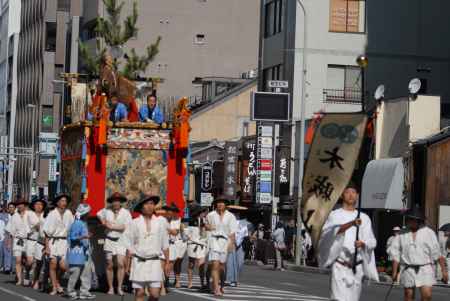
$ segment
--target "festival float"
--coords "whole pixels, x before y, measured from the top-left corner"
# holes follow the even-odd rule
[[[73,84],[71,101],[72,115],[72,123],[64,126],[61,130],[61,190],[69,194],[73,201],[72,206],[76,206],[80,202],[85,202],[92,207],[91,215],[95,216],[98,211],[105,207],[106,199],[115,192],[123,193],[128,200],[127,208],[131,209],[145,195],[160,195],[163,204],[175,204],[183,215],[185,204],[183,193],[184,178],[186,173],[186,159],[190,130],[189,121],[190,111],[187,107],[187,99],[180,99],[173,113],[171,122],[160,124],[149,122],[138,122],[137,108],[135,96],[137,84],[116,73],[112,67],[112,58],[106,55],[100,71],[100,77],[93,89],[83,97],[78,97]],[[108,95],[114,95],[129,108],[128,122],[112,123],[109,118]]]

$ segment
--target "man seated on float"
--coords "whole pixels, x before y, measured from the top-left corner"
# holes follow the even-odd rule
[[[120,102],[119,101],[117,94],[113,93],[110,100],[110,120],[113,122],[124,122],[128,121],[128,111],[126,105]]]
[[[139,111],[139,118],[141,122],[148,122],[152,121],[158,124],[162,124],[164,121],[164,117],[162,112],[157,104],[157,99],[155,95],[148,95],[147,98],[147,104],[141,106],[140,110]]]

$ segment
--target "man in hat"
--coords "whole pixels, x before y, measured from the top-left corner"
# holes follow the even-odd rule
[[[91,207],[87,204],[82,203],[78,207],[75,214],[76,218],[70,228],[68,235],[68,247],[67,262],[69,266],[69,272],[70,276],[67,286],[67,295],[73,300],[80,299],[85,300],[90,299],[94,299],[96,295],[90,294],[92,274],[92,262],[90,258],[91,254],[89,238],[90,236],[86,220],[87,220],[88,214],[91,210]],[[80,280],[81,283],[79,297],[75,289],[76,284]]]
[[[32,230],[38,223],[36,216],[31,212],[27,210],[28,206],[28,201],[24,199],[21,199],[16,202],[16,206],[17,210],[11,218],[8,223],[6,227],[6,231],[12,236],[13,240],[13,255],[16,260],[16,269],[17,281],[16,285],[23,285],[22,262],[22,256],[25,255],[27,259],[25,267],[26,269],[26,274],[28,274],[29,270],[32,266],[32,254],[31,254],[27,254],[28,237]],[[30,259],[30,255],[31,255],[31,261]]]
[[[32,285],[34,289],[39,289],[39,277],[42,266],[43,260],[43,254],[45,243],[45,236],[43,232],[43,227],[45,220],[44,213],[47,203],[45,199],[41,198],[36,198],[31,202],[30,207],[36,218],[38,222],[33,228],[28,240],[27,249],[27,256],[33,256],[26,259],[29,260],[34,261],[35,265],[33,273],[33,283]]]
[[[65,272],[66,269],[65,258],[67,251],[67,234],[74,220],[74,217],[71,211],[67,208],[70,198],[67,194],[60,194],[52,201],[56,208],[50,211],[44,223],[43,230],[45,237],[45,246],[44,253],[48,255],[50,259],[50,268],[49,272],[52,284],[52,291],[49,295],[55,295],[59,293],[63,293],[63,290],[60,284],[57,271]]]
[[[190,212],[190,217],[188,226],[185,232],[188,239],[187,248],[188,257],[189,261],[187,273],[188,275],[188,289],[192,288],[193,276],[193,271],[195,266],[198,267],[202,290],[205,288],[205,284],[204,280],[205,276],[205,262],[206,256],[208,252],[207,247],[207,241],[204,224],[204,219],[207,213],[206,209],[198,207]]]
[[[400,284],[404,286],[404,301],[410,301],[415,300],[415,287],[419,288],[422,301],[429,301],[432,297],[432,286],[436,283],[435,274],[435,265],[438,261],[442,271],[444,283],[448,281],[448,273],[445,266],[445,259],[441,254],[439,243],[435,232],[425,225],[425,217],[418,207],[408,211],[406,215],[407,230],[398,235],[393,241],[391,249],[391,253],[393,260],[393,281],[400,280]]]
[[[166,262],[166,270],[169,266],[169,238],[167,229],[167,225],[163,220],[155,214],[155,207],[159,201],[159,196],[148,196],[136,205],[135,210],[141,213],[140,217],[135,218],[126,229],[119,241],[120,244],[127,249],[128,253],[132,260],[130,274],[130,279],[135,290],[135,301],[143,301],[145,297],[145,288],[149,288],[150,295],[149,300],[158,300],[160,295],[161,283],[163,280],[163,272],[160,261],[160,255],[162,251]]]
[[[396,226],[392,228],[393,235],[389,237],[386,243],[386,252],[388,256],[389,261],[392,261],[391,250],[390,250],[392,246],[393,240],[394,242],[395,237],[399,235],[401,231],[401,228],[397,226]]]
[[[239,228],[235,216],[226,209],[227,201],[226,197],[218,197],[214,202],[215,210],[211,212],[207,215],[205,228],[210,231],[209,242],[209,261],[211,265],[211,271],[213,282],[214,295],[219,296],[223,295],[223,289],[219,284],[220,279],[224,277],[225,266],[228,252],[235,248],[235,234]]]
[[[169,213],[169,252],[170,270],[174,269],[173,270],[175,275],[175,287],[180,289],[181,285],[180,280],[182,262],[186,251],[187,246],[182,237],[183,233],[183,226],[181,223],[181,219],[179,216],[179,209],[173,204],[167,208]],[[168,278],[171,275],[167,275]]]
[[[331,300],[346,301],[357,301],[360,297],[363,277],[376,281],[379,281],[375,263],[374,250],[376,246],[376,241],[373,232],[370,218],[366,214],[361,213],[358,219],[358,212],[355,208],[359,196],[356,187],[352,186],[348,186],[344,191],[342,197],[343,201],[342,208],[332,211],[323,227],[322,234],[319,243],[319,263],[321,267],[331,268]],[[357,227],[359,227],[359,234],[358,241],[356,238]],[[356,251],[356,261],[355,263],[354,259]]]
[[[107,294],[114,295],[114,289],[113,284],[114,276],[113,263],[114,257],[116,257],[117,263],[117,293],[122,296],[123,295],[122,286],[125,274],[126,258],[126,250],[124,247],[120,246],[118,242],[126,228],[132,222],[132,217],[129,211],[122,206],[127,202],[126,197],[121,194],[116,192],[109,197],[106,201],[110,204],[110,208],[106,208],[98,212],[97,215],[101,223],[106,229],[106,237],[104,246],[104,250],[107,262],[106,272],[109,289]]]

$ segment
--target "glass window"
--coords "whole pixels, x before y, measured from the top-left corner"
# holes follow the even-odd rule
[[[56,22],[46,22],[46,40],[45,51],[54,52],[55,52],[56,48],[56,37],[57,29]]]
[[[265,5],[265,37],[269,37],[278,33],[282,31],[284,26],[283,24],[285,16],[284,11],[284,0],[273,0]]]
[[[356,102],[360,102],[362,98],[362,72],[360,68],[355,66],[333,65],[329,65],[327,73],[327,89],[323,90],[326,101],[335,101]]]
[[[365,0],[330,0],[330,19],[329,30],[332,32],[365,33]]]
[[[266,4],[265,9],[266,14],[265,17],[265,36],[268,37],[273,35],[274,33],[275,10],[275,3],[273,2],[269,2],[271,3]]]

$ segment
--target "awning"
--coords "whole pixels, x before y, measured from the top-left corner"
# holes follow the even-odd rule
[[[403,201],[404,177],[404,166],[401,158],[394,158],[392,159],[382,159],[370,161],[364,174],[362,185],[362,208],[373,209],[386,209],[399,210],[407,208]]]

